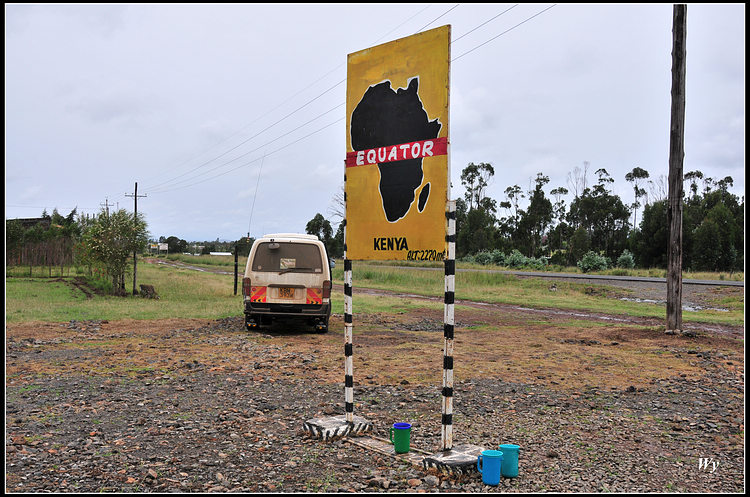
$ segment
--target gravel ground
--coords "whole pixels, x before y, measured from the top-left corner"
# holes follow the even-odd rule
[[[106,323],[70,323],[66,329],[78,333],[68,338],[6,334],[6,375],[6,492],[499,492],[634,492],[744,493],[744,367],[720,353],[675,348],[705,371],[700,378],[677,373],[640,387],[567,390],[534,383],[517,383],[478,376],[457,381],[455,391],[454,442],[494,448],[501,442],[521,445],[519,478],[502,480],[498,487],[484,486],[478,473],[455,478],[432,474],[395,458],[373,454],[345,440],[326,442],[306,438],[301,423],[314,417],[343,414],[343,383],[320,381],[316,350],[298,350],[276,344],[272,334],[243,332],[241,317],[170,330],[165,339],[223,349],[228,361],[186,360],[175,355],[169,368],[146,368],[128,375],[92,369],[91,363],[109,353],[101,341],[93,347],[90,340],[117,340],[118,336],[99,336]],[[412,424],[412,447],[434,453],[440,443],[440,386],[403,383],[355,386],[355,414],[372,422],[375,436],[386,438],[391,422],[409,420]],[[59,365],[64,374],[37,374],[28,365],[36,362]],[[165,362],[166,349],[146,345],[140,353]],[[241,366],[229,359],[242,356]],[[148,333],[145,322],[138,333]],[[134,355],[138,345],[127,345]]]

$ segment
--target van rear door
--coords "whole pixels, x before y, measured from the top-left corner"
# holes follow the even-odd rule
[[[309,302],[308,289],[321,287],[322,280],[326,279],[326,273],[321,252],[317,244],[293,242],[273,241],[260,243],[256,249],[250,270],[254,274],[251,278],[253,287],[266,287],[266,302],[271,303],[305,304]]]

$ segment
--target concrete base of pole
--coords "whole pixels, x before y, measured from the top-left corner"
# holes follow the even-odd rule
[[[321,439],[325,441],[330,441],[349,436],[360,436],[372,430],[372,426],[370,422],[363,418],[358,416],[353,416],[353,423],[347,423],[345,415],[310,419],[304,422],[303,427],[306,434],[312,438]]]
[[[450,450],[440,452],[423,458],[423,466],[425,470],[433,470],[443,474],[454,475],[462,475],[477,472],[477,457],[485,448],[474,445],[467,444],[463,445],[456,445]]]

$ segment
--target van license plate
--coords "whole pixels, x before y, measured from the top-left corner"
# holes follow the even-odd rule
[[[278,290],[279,294],[279,298],[290,298],[288,299],[294,298],[295,290],[294,292],[295,289],[291,287],[280,287]]]

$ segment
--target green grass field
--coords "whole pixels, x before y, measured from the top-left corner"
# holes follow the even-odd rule
[[[105,295],[95,295],[90,299],[79,289],[71,285],[72,277],[50,279],[18,277],[6,278],[6,322],[41,321],[58,321],[103,319],[112,320],[121,319],[202,318],[212,319],[240,315],[242,311],[241,295],[233,296],[233,277],[146,264],[138,264],[138,284],[152,284],[160,298],[156,300],[134,296],[120,297]],[[132,278],[126,281],[126,288],[132,291]]]
[[[550,281],[536,278],[519,278],[514,275],[499,273],[465,271],[456,273],[456,299],[517,305],[538,308],[554,308],[661,318],[665,317],[665,305],[633,302],[605,297],[607,287],[590,283],[557,282],[557,292],[549,292]],[[414,270],[367,264],[360,267],[354,262],[352,273],[352,284],[355,289],[359,286],[437,297],[442,296],[444,291],[444,274],[440,271]],[[683,319],[692,321],[740,325],[744,324],[744,299],[740,297],[721,301],[716,303],[729,308],[729,312],[705,310],[699,312],[683,311]],[[334,282],[343,284],[343,266],[334,268]]]
[[[124,297],[97,294],[90,298],[71,283],[77,275],[73,269],[63,277],[53,271],[51,279],[46,268],[28,278],[28,268],[9,268],[6,279],[6,322],[92,320],[187,318],[215,319],[242,315],[241,281],[238,282],[238,295],[234,295],[234,276],[141,263],[138,268],[138,283],[153,285],[160,298],[153,300],[131,295]],[[542,308],[552,308],[662,318],[666,315],[664,305],[632,302],[607,297],[604,287],[589,283],[557,282],[557,292],[549,292],[550,281],[533,278],[518,278],[510,274],[466,271],[456,274],[456,299]],[[429,271],[384,265],[354,262],[352,284],[355,288],[372,288],[425,296],[442,297],[444,290],[443,271]],[[683,311],[683,320],[738,325],[744,325],[744,297],[728,297],[716,304],[730,308],[729,312],[704,310],[699,312]],[[417,304],[398,298],[357,295],[356,312],[392,312],[400,306]],[[332,296],[334,313],[343,313],[343,296],[335,291]],[[343,264],[338,263],[333,271],[334,284],[343,284]],[[132,290],[132,279],[126,281],[125,289]],[[224,257],[229,260],[233,268],[233,257]]]

